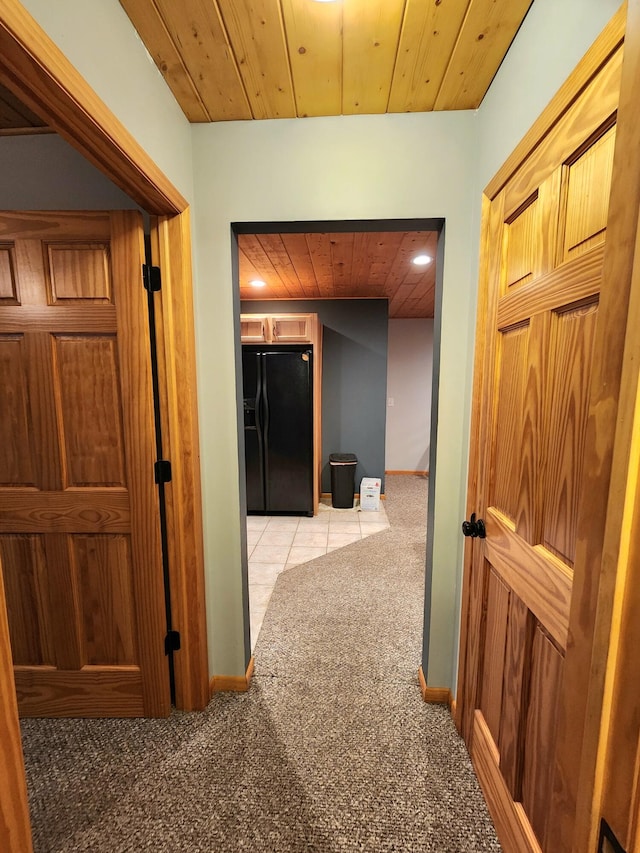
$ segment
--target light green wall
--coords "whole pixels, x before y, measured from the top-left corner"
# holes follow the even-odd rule
[[[22,0],[22,4],[112,111],[189,202],[193,198],[193,180],[189,124],[130,22],[118,0]]]
[[[478,188],[480,193],[563,83],[620,6],[620,0],[535,0],[480,108],[478,115]]]
[[[25,0],[26,7],[176,186],[193,203],[194,259],[210,663],[210,673],[240,675],[245,667],[243,620],[235,368],[234,297],[231,280],[230,222],[262,221],[445,217],[446,227],[433,577],[429,660],[425,662],[431,686],[454,685],[457,650],[462,543],[459,528],[465,497],[481,189],[549,99],[618,5],[610,0],[536,0],[479,112],[344,117],[189,126],[116,0]]]
[[[438,510],[434,543],[439,555],[433,581],[434,611],[439,638],[432,653],[445,681],[450,679],[456,607],[456,580],[461,558],[461,538],[458,532],[462,502],[460,491],[464,417],[465,367],[472,342],[458,332],[469,325],[470,293],[476,284],[471,249],[474,170],[473,112],[410,115],[342,117],[203,125],[193,127],[194,165],[197,176],[194,210],[197,279],[196,306],[199,347],[199,382],[208,578],[208,605],[212,661],[215,672],[239,672],[244,665],[242,640],[238,471],[237,460],[230,222],[250,221],[335,220],[445,217],[446,222],[441,393],[441,434],[438,445],[442,476],[438,476]]]

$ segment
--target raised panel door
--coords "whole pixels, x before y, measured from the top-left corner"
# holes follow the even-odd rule
[[[168,671],[164,650],[164,601],[157,498],[154,481],[155,440],[146,294],[142,286],[143,240],[140,217],[135,211],[106,214],[5,214],[1,217],[0,272],[2,283],[0,303],[0,393],[7,402],[0,412],[0,544],[19,709],[24,716],[150,716],[167,714],[170,706]]]
[[[598,112],[587,96],[573,105],[568,136],[575,146],[557,161],[542,162],[539,150],[533,154],[542,181],[533,187],[527,161],[487,206],[485,217],[486,297],[477,369],[482,378],[475,425],[479,438],[474,511],[486,521],[486,538],[472,540],[466,609],[467,619],[461,690],[461,725],[507,851],[560,851],[550,827],[550,815],[559,804],[553,800],[557,713],[567,646],[589,398],[615,134],[615,114]],[[561,146],[549,146],[550,155],[562,150]],[[603,68],[603,79],[617,80]]]

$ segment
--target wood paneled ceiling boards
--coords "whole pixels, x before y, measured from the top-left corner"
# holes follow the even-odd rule
[[[245,234],[238,235],[240,294],[242,300],[292,299],[388,298],[390,319],[434,317],[437,231],[382,232]],[[421,253],[433,259],[424,266],[416,266],[412,260]],[[255,288],[250,283],[253,279],[265,282],[263,287]]]
[[[169,0],[119,0],[190,122],[473,109],[479,106],[533,0],[343,0],[321,3],[308,0]]]

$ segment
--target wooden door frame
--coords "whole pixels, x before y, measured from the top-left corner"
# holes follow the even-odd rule
[[[610,723],[622,704],[615,692],[616,672],[620,681],[620,654],[626,649],[618,618],[624,603],[624,585],[629,579],[629,541],[624,532],[634,500],[633,433],[637,421],[638,339],[637,335],[640,295],[640,252],[633,253],[638,237],[640,190],[640,128],[637,121],[637,94],[640,89],[640,0],[631,0],[621,8],[487,187],[483,199],[483,213],[525,158],[539,146],[571,103],[622,41],[625,47],[617,125],[617,136],[603,272],[604,287],[601,296],[593,365],[582,490],[580,504],[574,586],[563,689],[559,704],[558,743],[549,831],[558,851],[577,853],[595,850],[599,818],[607,803],[604,790],[608,740],[611,747]],[[470,696],[466,696],[464,679],[468,641],[468,600],[471,581],[472,545],[467,542],[465,552],[456,723],[460,731],[467,731]],[[473,512],[479,503],[479,394],[483,384],[482,370],[475,369],[467,511]],[[485,342],[485,304],[487,292],[486,234],[482,233],[476,363],[481,366]],[[488,798],[506,829],[505,837],[518,838],[517,822],[497,784]],[[636,828],[632,817],[627,829],[629,841]],[[638,772],[632,752],[629,774]]]
[[[186,710],[204,709],[209,698],[204,586],[204,556],[203,545],[191,260],[190,219],[188,203],[30,15],[16,0],[0,0],[0,81],[49,124],[61,136],[150,214],[155,215],[154,241],[163,276],[157,332],[164,356],[159,361],[159,377],[167,408],[163,414],[165,442],[171,449],[173,480],[167,487],[168,532],[174,629],[181,631],[181,651],[175,655],[176,707]]]

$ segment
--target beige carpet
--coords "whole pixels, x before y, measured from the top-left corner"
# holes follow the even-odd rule
[[[95,721],[59,720],[23,721],[23,733],[36,851],[198,851],[272,853],[371,851],[459,853],[500,850],[465,749],[445,708],[422,703],[416,677],[420,660],[426,514],[426,481],[419,478],[389,477],[386,506],[392,528],[279,575],[257,644],[255,677],[248,693],[218,695],[203,714],[175,714],[167,721]]]

